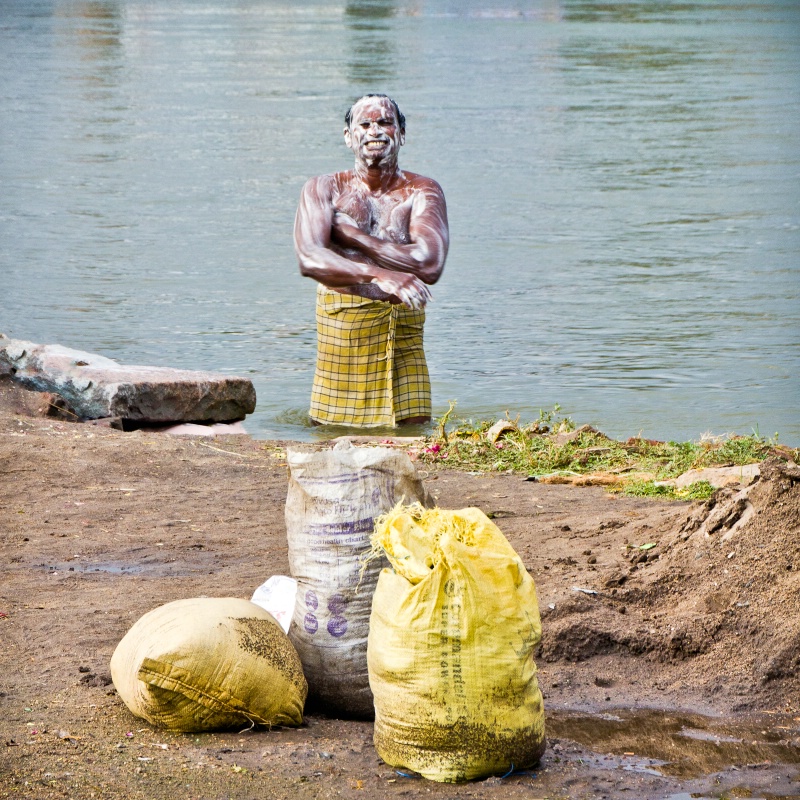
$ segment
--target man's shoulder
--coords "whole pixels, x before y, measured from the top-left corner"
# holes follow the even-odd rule
[[[352,176],[352,171],[340,172],[320,175],[309,178],[304,185],[304,189],[319,192],[333,193],[341,190],[341,187],[350,181]]]
[[[439,193],[443,193],[441,187],[438,182],[431,178],[405,170],[402,171],[407,183],[415,189],[431,191]]]

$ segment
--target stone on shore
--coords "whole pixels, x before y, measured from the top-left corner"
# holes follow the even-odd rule
[[[160,422],[229,422],[243,419],[255,410],[256,398],[255,390],[250,379],[216,373],[144,366],[123,365],[109,358],[56,345],[44,345],[0,336],[0,377],[8,376],[16,383],[31,390],[56,394],[62,398],[79,418],[87,420],[114,417],[137,421]]]
[[[706,481],[716,488],[735,485],[750,485],[760,473],[759,464],[742,465],[725,467],[713,467],[698,469],[692,469],[673,479],[659,482],[659,485],[669,485],[678,488],[685,488],[696,482]]]

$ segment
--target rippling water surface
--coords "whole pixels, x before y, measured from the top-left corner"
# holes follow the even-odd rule
[[[0,330],[13,337],[69,345],[124,361],[246,374],[256,383],[259,407],[246,425],[256,436],[307,439],[320,435],[304,424],[314,362],[314,284],[297,273],[290,231],[299,190],[307,176],[350,167],[351,157],[341,141],[342,116],[351,99],[366,91],[388,91],[409,117],[401,165],[437,178],[448,198],[453,244],[444,277],[435,288],[426,333],[436,415],[456,399],[458,416],[483,418],[509,411],[530,420],[559,402],[564,412],[618,437],[696,438],[704,432],[753,431],[800,445],[800,6],[792,0],[708,0],[601,2],[594,0],[361,0],[357,2],[56,2],[0,1]]]

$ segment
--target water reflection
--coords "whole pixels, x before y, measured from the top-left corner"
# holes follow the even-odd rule
[[[65,74],[64,91],[67,98],[73,88],[77,89],[77,103],[71,105],[72,113],[67,130],[72,127],[72,135],[81,148],[75,158],[77,163],[87,165],[97,164],[101,170],[104,163],[118,161],[122,156],[121,145],[126,141],[125,110],[118,102],[124,54],[122,43],[123,29],[123,14],[119,2],[79,2],[55,8],[54,16],[58,22],[55,46],[63,51],[62,58],[69,67]],[[80,179],[83,188],[90,191],[105,180],[93,178],[94,170],[81,172]],[[73,206],[71,213],[103,217],[105,212]]]
[[[639,2],[598,2],[594,0],[564,0],[564,18],[572,22],[595,23],[601,22],[628,23],[658,23],[678,21],[704,10],[702,3],[683,2],[657,3],[646,0]]]
[[[348,58],[348,79],[352,84],[374,86],[378,82],[394,79],[397,69],[397,54],[395,41],[392,34],[391,21],[397,13],[396,3],[391,0],[356,0],[347,4],[345,10],[345,21],[352,34]]]
[[[641,770],[643,766],[661,774],[684,778],[700,776],[722,771],[733,765],[774,763],[800,765],[800,752],[788,741],[797,729],[796,720],[788,715],[763,718],[719,720],[688,713],[670,713],[657,710],[635,710],[620,709],[613,713],[590,715],[566,711],[550,711],[547,716],[548,736],[575,741],[599,753],[611,753],[628,762],[627,769]]]
[[[107,94],[96,94],[97,88],[112,89],[117,86],[117,77],[120,66],[122,26],[121,12],[118,2],[86,2],[71,4],[67,8],[58,7],[54,16],[63,20],[60,42],[64,47],[78,46],[78,62],[89,67],[73,74],[85,86],[85,100],[104,99]],[[82,21],[76,24],[75,17]]]
[[[586,39],[583,47],[575,48],[576,62],[579,66],[593,66],[605,69],[624,70],[661,70],[690,67],[701,58],[701,53],[683,48],[677,48],[660,44],[632,43],[628,42],[622,43],[614,49],[599,49],[603,46],[594,39]]]

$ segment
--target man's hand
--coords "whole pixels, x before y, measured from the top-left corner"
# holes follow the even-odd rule
[[[335,209],[333,218],[332,227],[333,231],[342,233],[347,237],[347,227],[351,227],[358,231],[359,227],[356,221],[349,215],[345,212]]]
[[[427,303],[432,300],[432,295],[427,285],[415,276],[408,273],[395,272],[388,270],[381,270],[382,274],[372,279],[372,283],[378,286],[383,291],[390,295],[396,296],[404,305],[411,309],[423,309]]]
[[[388,294],[397,297],[403,304],[412,309],[424,308],[427,303],[432,299],[432,295],[426,284],[410,273],[393,271],[383,268],[380,276],[373,278],[372,283]],[[336,241],[344,246],[356,244],[355,238],[363,233],[354,219],[344,211],[335,210],[332,223],[332,232]]]

